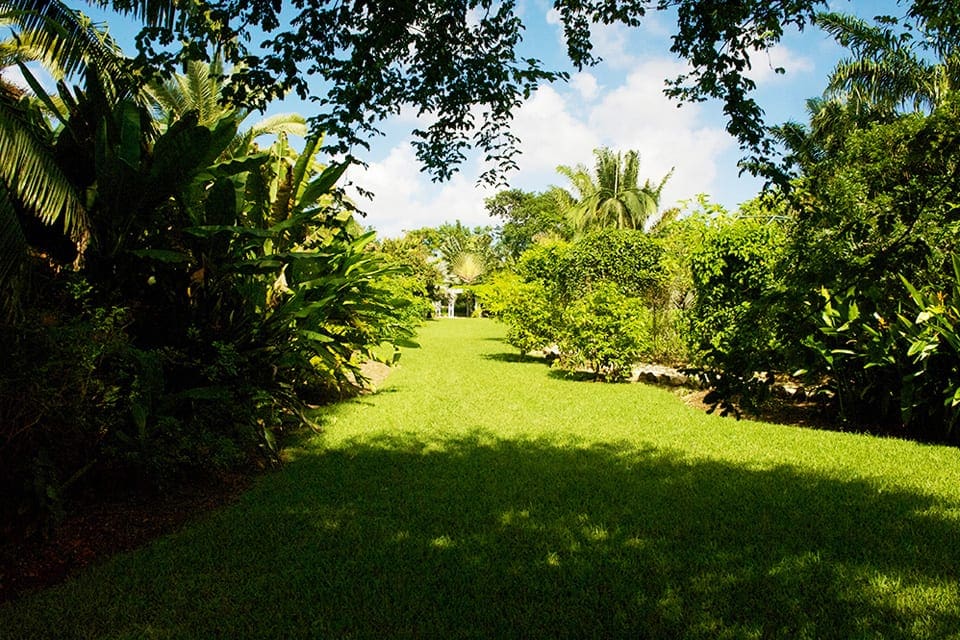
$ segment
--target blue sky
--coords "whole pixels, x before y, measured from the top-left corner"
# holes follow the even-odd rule
[[[684,64],[668,52],[673,25],[668,14],[650,13],[641,28],[596,27],[593,41],[604,63],[577,73],[566,60],[559,25],[549,1],[526,0],[519,5],[526,29],[524,48],[551,67],[571,72],[570,82],[541,87],[516,114],[513,131],[522,139],[518,170],[508,176],[510,186],[537,192],[553,185],[566,186],[556,171],[556,165],[592,164],[592,150],[600,146],[639,150],[641,179],[659,180],[673,168],[674,173],[663,191],[663,209],[702,193],[730,209],[758,194],[763,182],[750,176],[740,176],[737,164],[742,155],[735,140],[726,133],[719,103],[686,104],[681,107],[663,95],[664,80],[684,72]],[[370,168],[351,170],[348,177],[377,194],[373,200],[360,203],[368,213],[365,223],[390,236],[412,229],[458,219],[470,225],[495,224],[486,214],[482,200],[495,192],[475,185],[481,170],[478,162],[471,159],[451,181],[437,185],[418,169],[408,134],[417,122],[410,114],[403,114],[390,124],[388,137],[377,139],[366,159]],[[757,56],[751,74],[758,86],[757,98],[771,124],[793,119],[804,121],[805,99],[821,94],[827,75],[845,52],[825,33],[810,27],[802,33],[790,33],[775,50]],[[852,2],[841,0],[830,3],[832,9],[869,17],[882,12],[901,14],[904,10],[891,1]],[[774,74],[775,67],[786,67],[786,75]]]
[[[555,170],[557,165],[592,164],[592,150],[600,146],[639,151],[641,179],[659,180],[673,168],[674,174],[665,187],[661,205],[665,208],[703,192],[730,210],[757,193],[762,182],[749,176],[740,176],[737,162],[742,155],[734,139],[726,133],[719,103],[678,104],[663,96],[664,80],[684,72],[684,64],[669,53],[670,36],[675,25],[669,14],[651,12],[637,30],[619,26],[599,26],[594,29],[595,50],[604,62],[578,73],[567,61],[556,14],[547,0],[519,0],[518,9],[526,26],[522,55],[540,58],[548,68],[570,72],[570,81],[542,87],[516,113],[513,130],[521,140],[520,169],[506,176],[511,187],[540,192],[552,185],[566,186]],[[475,185],[482,170],[477,158],[469,159],[450,182],[436,184],[418,168],[408,133],[420,124],[413,110],[405,110],[385,124],[386,136],[373,139],[370,151],[362,155],[370,166],[350,168],[348,179],[375,193],[374,200],[357,199],[359,207],[368,213],[363,223],[390,237],[402,231],[459,219],[469,225],[496,224],[486,216],[482,200],[495,192]],[[803,121],[805,99],[821,94],[827,75],[844,52],[831,39],[813,27],[801,33],[789,33],[777,48],[756,56],[751,74],[758,86],[757,97],[770,125],[792,119]],[[902,14],[905,10],[892,0],[831,1],[831,9],[870,17],[879,13]],[[106,20],[112,34],[132,52],[132,25],[78,5],[97,20]],[[311,116],[312,104],[292,99],[271,105],[269,113],[295,111]],[[785,76],[773,73],[777,66],[787,69]]]

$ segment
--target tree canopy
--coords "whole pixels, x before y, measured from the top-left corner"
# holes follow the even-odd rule
[[[520,55],[524,26],[514,0],[432,0],[414,3],[407,0],[356,0],[345,2],[290,0],[199,0],[185,4],[164,0],[97,0],[97,4],[134,16],[145,25],[138,38],[137,68],[145,77],[156,70],[172,71],[185,59],[203,58],[212,50],[221,51],[227,64],[243,65],[230,79],[229,96],[250,107],[262,107],[267,101],[290,92],[315,100],[320,110],[312,124],[328,133],[331,150],[347,153],[365,145],[382,120],[408,106],[429,117],[429,124],[414,132],[418,158],[436,179],[449,177],[471,148],[479,150],[490,164],[483,178],[494,182],[516,163],[517,142],[509,130],[510,119],[524,98],[540,84],[563,78],[565,73],[545,68],[539,60]],[[728,128],[744,148],[762,157],[773,149],[773,141],[763,123],[763,112],[752,96],[755,85],[748,75],[753,58],[778,43],[787,28],[805,28],[826,0],[740,0],[555,0],[570,60],[577,69],[597,63],[591,40],[591,25],[620,23],[638,27],[648,11],[666,11],[677,17],[671,52],[690,63],[690,72],[671,80],[668,93],[684,101],[722,100]],[[960,10],[947,10],[934,0],[913,0],[907,11],[927,45],[937,49],[960,33]],[[24,12],[39,20],[56,6],[52,0],[2,0],[3,11]],[[325,94],[310,97],[310,81],[322,80]]]

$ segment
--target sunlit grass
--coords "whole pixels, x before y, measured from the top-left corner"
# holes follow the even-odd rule
[[[687,407],[670,391],[650,387],[577,382],[554,376],[541,361],[518,359],[500,339],[500,327],[488,321],[449,320],[430,324],[423,330],[423,349],[407,353],[381,393],[330,410],[325,433],[292,450],[292,461],[283,471],[264,478],[238,504],[138,552],[121,556],[63,586],[0,608],[0,637],[206,638],[211,637],[447,637],[960,638],[960,475],[957,450],[901,441],[721,419]]]

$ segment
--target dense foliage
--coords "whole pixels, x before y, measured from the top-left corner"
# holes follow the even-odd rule
[[[701,245],[691,259],[693,302],[688,314],[688,332],[702,379],[714,390],[707,400],[722,400],[726,411],[733,407],[728,402],[735,399],[749,407],[762,398],[772,379],[769,374],[777,368],[780,353],[777,327],[776,306],[771,297],[777,290],[777,272],[786,239],[782,221],[769,213],[765,216],[718,217],[708,226]]]
[[[553,239],[558,240],[570,240],[573,235],[573,224],[563,212],[557,190],[553,189],[540,193],[531,193],[516,189],[510,189],[499,193],[485,200],[486,211],[492,216],[500,218],[502,222],[498,227],[498,243],[507,259],[515,261],[538,241]]]
[[[472,146],[492,160],[491,180],[515,164],[516,141],[507,129],[518,105],[539,85],[565,76],[522,54],[523,20],[515,2],[492,3],[486,0],[358,3],[317,2],[304,4],[253,0],[177,3],[166,0],[115,0],[104,4],[138,19],[145,25],[138,38],[137,74],[147,79],[154,70],[174,71],[184,59],[204,58],[208,50],[223,50],[226,62],[244,67],[231,81],[228,94],[237,102],[257,107],[292,91],[315,100],[320,112],[313,118],[316,129],[332,133],[331,146],[347,154],[362,146],[383,119],[407,105],[432,116],[428,125],[414,132],[418,157],[437,177],[449,176]],[[753,61],[778,43],[787,28],[808,26],[825,0],[790,0],[773,4],[760,0],[721,4],[699,0],[674,0],[654,3],[649,0],[556,0],[554,7],[562,25],[569,58],[577,69],[595,63],[591,29],[594,24],[640,25],[649,10],[670,10],[677,18],[670,52],[691,63],[690,71],[672,80],[669,93],[686,101],[719,98],[728,117],[728,130],[747,148],[765,159],[772,150],[772,139],[762,122],[763,111],[751,96],[756,84],[747,76]],[[959,31],[960,17],[929,0],[914,0],[907,10],[927,47],[936,50]],[[63,6],[50,0],[5,0],[2,7],[25,13],[34,27],[60,12]],[[319,78],[328,90],[324,96],[309,96],[310,79]]]
[[[35,144],[21,153],[38,160],[65,193],[83,195],[81,212],[61,227],[42,225],[50,204],[3,180],[4,238],[26,251],[4,253],[6,314],[0,327],[4,367],[0,374],[0,464],[3,486],[0,514],[4,533],[23,535],[61,513],[68,494],[93,486],[158,491],[173,483],[242,466],[279,461],[279,437],[290,427],[310,422],[306,409],[363,387],[362,364],[369,359],[393,360],[416,320],[405,313],[412,296],[390,283],[403,272],[368,247],[372,239],[353,220],[353,209],[335,187],[347,164],[322,165],[317,158],[321,138],[311,135],[298,154],[281,131],[266,150],[253,146],[254,133],[240,131],[245,112],[225,107],[164,113],[121,75],[109,78],[90,71],[81,88],[61,82],[51,96],[31,77],[33,95],[22,94],[14,106],[39,117],[17,120],[18,134]]]
[[[665,273],[662,265],[663,253],[658,242],[642,232],[634,230],[605,229],[571,242],[557,241],[537,243],[524,253],[517,265],[517,275],[501,277],[480,292],[485,306],[507,324],[509,342],[523,353],[555,346],[559,349],[559,366],[573,370],[588,367],[597,378],[616,380],[629,375],[635,360],[657,356],[658,336],[651,308],[664,298]]]
[[[957,248],[958,215],[953,199],[960,186],[956,173],[957,127],[960,122],[957,99],[951,98],[929,115],[907,114],[890,123],[874,124],[851,133],[833,155],[812,166],[798,184],[794,199],[803,206],[789,256],[798,266],[788,274],[787,285],[809,309],[808,324],[799,326],[814,357],[800,364],[813,373],[827,375],[846,419],[904,425],[907,430],[929,437],[940,437],[954,420],[939,412],[916,411],[917,407],[942,406],[941,393],[955,364],[938,373],[935,368],[919,374],[907,336],[913,330],[898,323],[898,316],[915,315],[917,301],[901,279],[931,295],[948,296],[955,284],[952,260]]]
[[[714,385],[716,402],[750,408],[765,399],[775,375],[798,374],[831,405],[841,423],[926,439],[957,440],[956,379],[960,364],[953,343],[958,219],[955,195],[959,189],[957,163],[959,117],[953,49],[941,40],[942,61],[907,64],[918,45],[910,29],[896,33],[897,23],[875,26],[833,14],[819,18],[856,57],[840,65],[831,78],[830,100],[812,101],[810,126],[789,123],[776,131],[791,152],[787,158],[796,175],[778,205],[764,204],[769,225],[757,227],[756,213],[709,241],[694,261],[696,300],[691,324],[704,374]]]
[[[110,38],[56,0],[0,0],[0,13],[18,32],[4,47],[3,65],[18,65],[31,90],[0,81],[0,283],[3,295],[0,449],[1,521],[26,529],[58,514],[69,491],[102,484],[157,490],[174,481],[244,464],[276,462],[285,427],[311,422],[306,409],[359,389],[366,359],[393,360],[415,325],[451,287],[464,289],[509,324],[509,340],[524,352],[557,345],[560,365],[619,380],[638,358],[694,361],[722,404],[748,408],[762,401],[776,375],[798,371],[851,423],[881,424],[919,438],[955,439],[960,406],[957,323],[960,276],[956,255],[960,102],[956,95],[958,14],[926,0],[911,3],[906,25],[887,18],[872,26],[831,14],[816,17],[855,57],[834,71],[825,99],[811,101],[811,124],[764,129],[746,72],[752,56],[776,44],[786,27],[810,24],[820,0],[724,3],[684,0],[656,4],[677,14],[673,51],[693,64],[668,92],[683,99],[722,98],[732,133],[757,156],[747,165],[780,181],[778,196],[750,204],[732,218],[666,221],[647,235],[664,182],[637,184],[637,156],[598,149],[596,176],[583,168],[565,170],[578,192],[564,204],[560,193],[504,192],[486,204],[505,221],[499,232],[449,224],[380,246],[353,221],[354,208],[336,186],[355,150],[383,119],[411,104],[430,120],[414,142],[421,162],[438,177],[448,177],[473,146],[486,153],[490,181],[515,164],[516,142],[507,127],[515,110],[539,83],[563,77],[518,54],[522,28],[514,2],[311,3],[281,28],[282,2],[106,2],[144,22],[136,59],[123,58]],[[292,90],[305,97],[310,75],[326,82],[304,149],[295,151],[279,123],[266,150],[252,143],[267,127],[242,128],[248,110]],[[594,23],[639,25],[651,2],[555,2],[574,65],[593,63],[590,28]],[[40,60],[59,81],[49,90],[22,63]],[[785,166],[774,166],[766,156],[775,140],[788,148]],[[343,152],[345,162],[325,165],[317,159],[324,148]],[[153,71],[173,72],[182,62],[188,77],[159,82]],[[499,272],[516,260],[516,276]]]

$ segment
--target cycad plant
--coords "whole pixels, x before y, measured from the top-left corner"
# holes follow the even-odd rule
[[[224,158],[241,156],[253,151],[253,141],[263,136],[293,135],[303,137],[307,135],[306,119],[301,115],[294,113],[277,114],[263,118],[244,129],[243,124],[249,117],[251,111],[236,106],[226,100],[224,91],[234,70],[225,69],[221,53],[216,52],[209,61],[193,60],[185,64],[184,73],[174,75],[164,80],[156,80],[147,87],[147,91],[156,104],[158,117],[163,122],[173,122],[190,112],[197,112],[199,124],[209,125],[233,116],[241,130],[224,152]]]

